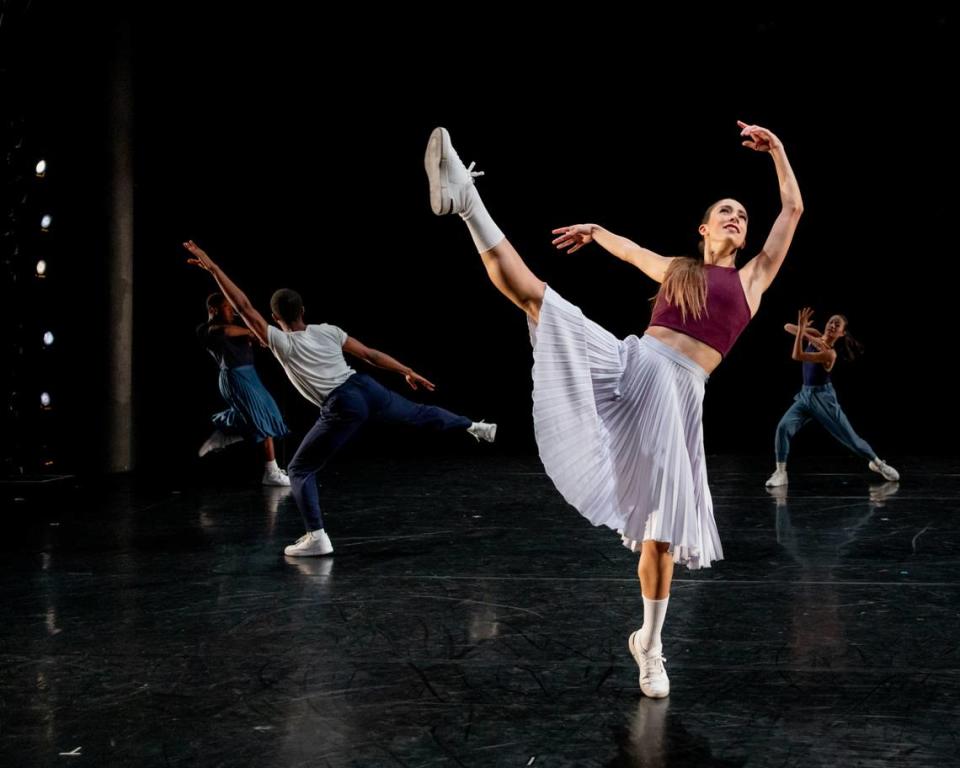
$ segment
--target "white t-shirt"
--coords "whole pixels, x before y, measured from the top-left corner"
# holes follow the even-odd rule
[[[347,333],[337,326],[326,324],[314,324],[301,331],[285,332],[271,325],[268,326],[268,346],[283,367],[292,384],[304,397],[320,407],[331,391],[345,382],[355,372],[345,361],[342,348],[348,337]]]

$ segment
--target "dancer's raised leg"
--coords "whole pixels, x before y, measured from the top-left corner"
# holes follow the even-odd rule
[[[466,224],[490,278],[496,288],[536,322],[544,295],[545,285],[527,266],[489,214],[474,184],[474,178],[483,174],[473,170],[473,164],[465,166],[454,149],[448,131],[443,127],[434,129],[429,139],[424,161],[430,185],[431,208],[436,215],[459,214]]]

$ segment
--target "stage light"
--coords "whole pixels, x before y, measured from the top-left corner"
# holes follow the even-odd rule
[[[44,214],[41,219],[41,229],[44,231],[48,231],[52,223],[52,218],[50,214]]]
[[[43,335],[43,342],[45,346],[51,346],[54,342],[54,334],[50,331],[46,331]]]
[[[36,267],[36,273],[38,277],[44,277],[46,273],[47,269],[47,263],[42,259],[37,262]]]
[[[51,397],[48,392],[42,392],[40,398],[41,406],[44,408],[49,408],[52,402]]]
[[[36,176],[41,178],[45,176],[47,164],[45,159],[41,159],[37,162],[35,170]]]

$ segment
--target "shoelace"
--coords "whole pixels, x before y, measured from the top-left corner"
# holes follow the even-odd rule
[[[475,162],[471,162],[469,166],[465,169],[470,177],[472,183],[472,179],[485,175],[483,171],[475,171],[473,170],[476,164]]]
[[[643,676],[647,681],[651,676],[653,674],[663,674],[666,658],[661,654],[646,656],[646,663]]]

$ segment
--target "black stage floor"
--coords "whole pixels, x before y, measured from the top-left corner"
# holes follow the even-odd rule
[[[793,462],[789,493],[774,497],[763,488],[769,460],[712,457],[709,470],[726,560],[703,572],[677,571],[663,638],[673,693],[662,702],[643,699],[625,642],[643,615],[633,556],[610,530],[593,528],[562,501],[534,460],[487,454],[476,459],[356,460],[338,464],[325,478],[322,496],[336,553],[330,558],[288,561],[280,553],[303,530],[289,492],[237,484],[110,481],[3,501],[7,536],[0,548],[0,764],[12,766],[804,766],[943,766],[960,764],[960,467],[956,461],[916,459],[896,462],[904,480],[886,485],[850,457]]]

